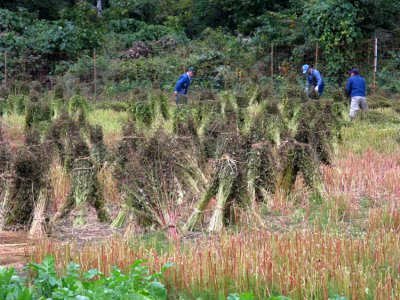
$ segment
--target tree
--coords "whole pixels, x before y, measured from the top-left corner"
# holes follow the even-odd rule
[[[21,7],[26,9],[27,11],[32,12],[38,13],[38,17],[51,20],[59,19],[60,13],[63,9],[71,7],[75,2],[72,0],[44,0],[46,1],[40,0],[2,0],[0,3],[0,8],[6,8],[12,10],[17,10]]]
[[[359,10],[347,0],[322,0],[324,1],[311,0],[305,7],[303,14],[301,18],[306,35],[312,41],[318,41],[324,52],[327,62],[326,67],[332,75],[331,78],[339,83],[341,82],[342,76],[348,68],[348,64],[352,59],[354,55],[352,51],[355,43],[363,37],[360,27],[359,20]]]
[[[366,34],[373,32],[377,29],[393,30],[399,27],[400,23],[400,6],[398,2],[389,0],[350,0],[349,2],[353,4],[359,11],[360,20],[360,24],[362,31]]]

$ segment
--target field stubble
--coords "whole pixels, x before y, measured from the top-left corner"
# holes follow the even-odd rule
[[[295,299],[325,299],[343,294],[350,299],[399,299],[400,283],[400,238],[400,213],[399,209],[400,189],[400,148],[398,143],[399,125],[374,126],[362,120],[354,125],[343,129],[343,141],[332,166],[321,166],[325,190],[322,204],[311,196],[300,176],[296,183],[295,190],[289,201],[277,193],[267,203],[261,204],[256,208],[262,220],[246,217],[242,208],[237,207],[238,222],[244,229],[224,232],[213,236],[189,235],[181,240],[169,241],[165,240],[149,241],[141,236],[131,236],[128,242],[107,231],[105,240],[100,241],[90,234],[86,240],[70,241],[43,240],[36,245],[32,258],[39,262],[48,254],[54,254],[60,273],[71,260],[80,263],[84,271],[95,267],[107,274],[114,265],[125,270],[135,259],[146,259],[151,270],[156,270],[169,260],[176,264],[167,273],[166,282],[173,295],[184,295],[191,298],[206,295],[207,299],[215,299],[230,292],[253,291],[258,300],[276,294],[283,294]],[[110,116],[106,110],[92,112],[89,119],[92,124],[110,124],[104,128],[106,144],[111,145],[120,137],[120,124],[127,116],[118,114]],[[53,165],[51,171],[56,210],[65,200],[65,196],[69,188],[70,180],[58,165]],[[118,196],[116,186],[111,177],[110,166],[105,166],[99,175],[108,202],[117,206]],[[17,145],[23,134],[19,131],[18,120],[12,117],[5,118],[6,133]],[[77,233],[73,231],[66,234],[66,238]],[[98,241],[87,242],[90,238]],[[102,234],[95,230],[94,235]]]

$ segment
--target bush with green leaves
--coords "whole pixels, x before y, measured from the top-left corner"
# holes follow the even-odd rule
[[[113,268],[109,276],[107,276],[95,269],[83,272],[78,264],[71,262],[67,268],[66,274],[62,276],[58,276],[55,266],[55,259],[51,256],[47,256],[41,264],[35,263],[29,264],[29,269],[33,275],[33,283],[28,289],[27,280],[17,276],[14,269],[0,268],[0,299],[19,300],[51,299],[55,300],[76,299],[84,300],[95,299],[99,300],[104,299],[110,300],[115,299],[160,300],[167,300],[167,288],[159,281],[167,269],[174,264],[168,263],[158,272],[150,274],[148,267],[143,265],[144,261],[140,260],[135,261],[131,266],[129,270],[125,273],[117,268]]]
[[[9,269],[0,267],[0,299],[19,300],[27,300],[34,299],[32,291],[30,288],[26,287],[24,279],[16,275],[16,272],[14,268]]]
[[[389,51],[389,58],[381,69],[378,73],[378,83],[382,90],[387,92],[389,94],[396,93],[400,93],[400,83],[398,79],[399,72],[400,66],[400,51]]]
[[[308,31],[308,36],[316,41],[318,41],[324,52],[325,57],[327,58],[325,67],[330,73],[333,80],[338,81],[342,80],[342,77],[349,68],[348,64],[354,57],[353,48],[362,37],[360,25],[359,9],[349,1],[345,0],[328,0],[320,1],[312,0],[307,3],[304,9],[302,17],[305,30]]]

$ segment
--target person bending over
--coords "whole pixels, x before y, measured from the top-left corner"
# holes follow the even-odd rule
[[[323,93],[324,89],[324,82],[322,77],[319,71],[318,70],[313,68],[307,64],[306,64],[302,66],[303,74],[306,74],[307,80],[306,91],[309,97],[310,98],[311,98],[311,94],[313,90],[321,97]]]
[[[176,104],[178,105],[183,98],[185,98],[188,92],[188,89],[192,81],[195,72],[194,68],[190,67],[189,67],[186,73],[182,74],[179,78],[175,86],[174,93],[174,94],[176,98]]]

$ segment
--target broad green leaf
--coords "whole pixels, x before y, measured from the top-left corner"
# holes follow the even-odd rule
[[[230,294],[229,296],[228,294],[227,300],[240,300],[240,296],[237,294]]]
[[[239,299],[242,300],[253,300],[255,299],[254,295],[250,292],[245,293],[241,294]]]
[[[150,282],[146,287],[146,289],[153,298],[163,300],[167,299],[167,291],[162,283],[158,282]]]
[[[103,274],[96,269],[92,269],[88,271],[83,275],[83,278],[88,280],[92,279],[96,276],[100,276]]]

